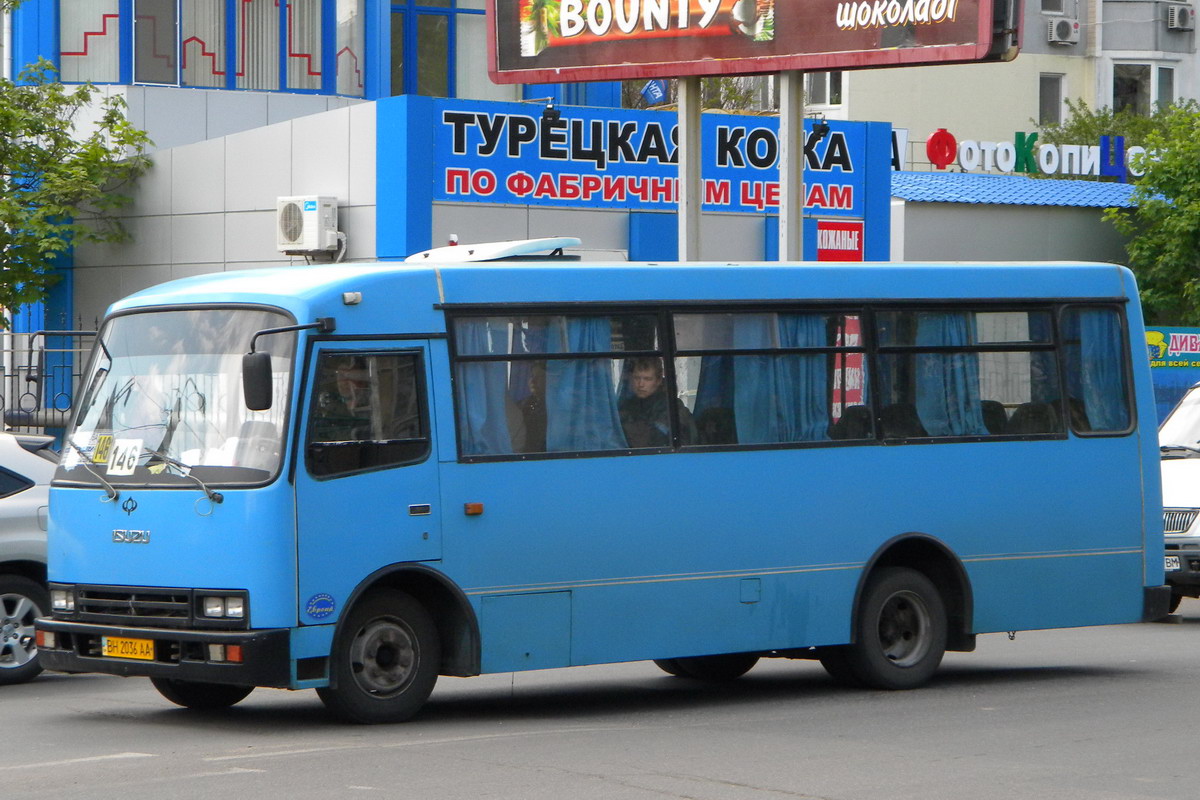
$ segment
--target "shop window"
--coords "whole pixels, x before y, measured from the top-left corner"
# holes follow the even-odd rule
[[[365,96],[365,0],[289,0],[132,0],[132,42],[121,42],[120,0],[60,0],[60,50],[61,74],[64,82],[134,83],[215,88],[335,93],[358,97]],[[126,46],[132,49],[131,71],[122,72],[122,51]]]
[[[319,91],[322,86],[323,69],[322,60],[322,8],[319,3],[303,2],[288,2],[287,59],[287,88],[292,89]]]
[[[1063,82],[1064,76],[1059,74],[1041,74],[1039,80],[1039,125],[1056,125],[1062,123],[1063,91]]]
[[[279,33],[280,29],[279,8],[277,0],[245,0],[238,10],[236,21],[237,40],[239,44],[237,60],[236,86],[240,89],[273,90],[279,89]]]
[[[492,84],[486,74],[486,23],[483,0],[404,0],[392,3],[391,48],[391,93],[498,100],[518,100],[518,86]]]
[[[182,4],[181,31],[181,56],[182,70],[181,83],[186,86],[213,88],[223,88],[227,82],[225,29],[226,30],[227,9],[225,0],[191,0]]]
[[[174,85],[178,83],[177,37],[177,0],[134,0],[134,80],[138,83]]]
[[[70,83],[92,82],[99,83],[116,83],[120,81],[120,59],[121,47],[118,0],[63,0],[60,7],[59,45],[60,49],[60,74],[62,81]]]
[[[365,46],[366,32],[364,0],[338,0],[336,18],[337,22],[336,49],[337,94],[361,98],[365,94]]]

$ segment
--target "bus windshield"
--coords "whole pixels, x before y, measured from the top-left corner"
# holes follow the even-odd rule
[[[259,484],[275,476],[282,460],[283,434],[295,340],[294,331],[260,337],[257,349],[272,353],[274,403],[268,411],[247,410],[242,395],[241,361],[255,331],[291,325],[293,320],[282,312],[258,308],[206,308],[146,312],[117,316],[108,321],[98,336],[89,370],[85,376],[75,427],[68,433],[57,480],[130,486],[195,486],[195,480],[224,485]]]

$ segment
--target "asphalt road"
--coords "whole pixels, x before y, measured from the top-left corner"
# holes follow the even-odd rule
[[[48,674],[24,686],[0,687],[3,753],[0,763],[0,798],[230,798],[394,798],[550,800],[692,798],[700,800],[781,799],[986,800],[990,798],[1192,798],[1200,796],[1196,765],[1200,754],[1191,713],[1200,707],[1200,601],[1186,600],[1176,624],[1141,625],[985,636],[973,654],[949,654],[931,686],[912,692],[853,691],[833,686],[817,663],[769,660],[730,685],[703,686],[665,675],[648,662],[440,681],[424,713],[411,723],[381,727],[347,726],[330,721],[314,693],[259,690],[230,711],[206,714],[179,709],[162,700],[146,680]]]

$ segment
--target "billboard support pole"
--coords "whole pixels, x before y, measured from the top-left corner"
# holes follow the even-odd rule
[[[701,100],[700,77],[693,76],[679,79],[678,87],[678,261],[699,261],[700,237],[700,215],[702,199],[701,146]]]
[[[783,262],[803,260],[803,228],[804,193],[803,180],[804,150],[804,72],[792,70],[780,73],[779,173],[778,258]]]

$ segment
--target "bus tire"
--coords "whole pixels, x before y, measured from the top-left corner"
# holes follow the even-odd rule
[[[0,575],[0,686],[28,682],[43,671],[37,656],[34,621],[37,617],[49,614],[49,593],[44,585],[24,577],[16,575]]]
[[[663,671],[672,676],[684,678],[685,674],[680,667],[678,659],[656,659],[652,662]]]
[[[182,707],[200,710],[212,710],[230,707],[241,701],[253,691],[254,687],[154,677],[150,680],[157,691],[166,699]]]
[[[681,676],[708,682],[726,682],[740,677],[752,668],[760,658],[756,654],[736,653],[674,659]]]
[[[330,666],[331,685],[317,690],[319,697],[330,712],[344,721],[367,724],[393,723],[408,720],[416,714],[430,695],[438,677],[440,661],[440,640],[433,619],[425,608],[408,594],[393,589],[382,589],[371,593],[352,608],[335,637]]]
[[[877,689],[898,690],[915,688],[926,683],[937,669],[945,652],[948,626],[944,603],[936,587],[924,574],[910,568],[886,567],[871,576],[857,610],[856,641],[842,650],[848,675],[864,686]],[[835,679],[840,677],[826,666]],[[838,656],[830,656],[834,663]]]
[[[850,687],[860,687],[864,685],[857,676],[850,664],[848,656],[849,645],[845,646],[832,646],[820,648],[818,658],[821,665],[832,679],[839,685]]]

